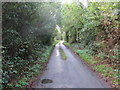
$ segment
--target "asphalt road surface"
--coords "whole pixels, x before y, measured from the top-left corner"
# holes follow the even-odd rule
[[[34,88],[108,88],[109,86],[102,80],[92,71],[78,58],[74,55],[73,56],[74,52],[73,54],[66,46],[64,46],[61,42],[57,44],[56,45],[54,49],[50,58],[49,63],[47,67],[47,69],[43,74],[42,76],[38,78],[38,80],[34,82],[33,87]],[[59,50],[60,46],[63,49],[67,57],[67,60],[62,60],[60,55]],[[48,83],[47,81],[48,79]]]

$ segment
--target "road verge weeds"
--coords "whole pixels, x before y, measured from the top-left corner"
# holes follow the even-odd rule
[[[110,87],[117,88],[118,88],[118,80],[119,82],[118,78],[119,80],[118,69],[115,69],[110,65],[106,63],[104,63],[104,62],[100,57],[94,56],[92,55],[90,50],[86,49],[79,49],[75,47],[70,47],[73,45],[69,45],[71,44],[65,42],[64,45],[66,45],[66,46],[71,48],[74,53],[75,53],[86,63],[95,71],[107,82],[112,86]]]

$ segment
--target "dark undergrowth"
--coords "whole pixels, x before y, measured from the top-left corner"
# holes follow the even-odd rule
[[[58,42],[53,43],[52,45],[48,46],[44,46],[44,48],[42,48],[42,53],[41,50],[35,51],[34,52],[34,56],[38,57],[37,58],[36,60],[33,60],[33,57],[31,60],[33,61],[31,65],[27,64],[29,65],[23,67],[25,68],[18,71],[17,70],[15,74],[14,72],[14,75],[15,79],[12,79],[11,82],[7,83],[7,85],[4,85],[3,89],[4,88],[21,88],[28,87],[30,83],[34,81],[36,76],[42,73],[43,69],[44,69],[46,64],[47,64],[51,53],[53,48],[54,48],[54,45]]]

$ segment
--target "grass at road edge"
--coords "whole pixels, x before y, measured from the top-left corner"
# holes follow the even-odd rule
[[[62,43],[68,47],[71,47],[72,50],[84,61],[94,70],[100,74],[104,79],[106,81],[110,83],[112,87],[117,87],[118,89],[118,78],[119,80],[118,70],[115,69],[111,66],[107,64],[103,63],[102,64],[102,59],[98,58],[100,59],[97,59],[93,56],[90,54],[90,50],[84,49],[80,49],[72,47],[71,46],[70,44],[65,42],[66,43]]]
[[[66,60],[67,58],[65,54],[65,53],[62,48],[59,48],[59,50],[62,60]]]

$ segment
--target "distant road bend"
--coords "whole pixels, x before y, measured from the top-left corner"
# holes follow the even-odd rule
[[[62,44],[62,42],[61,42],[57,44],[56,45],[54,49],[50,58],[49,63],[47,67],[47,69],[43,74],[42,76],[38,78],[38,80],[34,82],[33,87],[34,88],[109,88],[109,86],[102,80],[92,71],[83,63],[82,62],[79,58],[74,55],[75,54],[71,52],[67,47]],[[62,60],[60,55],[59,50],[60,46],[63,49],[67,57],[67,60]],[[48,79],[48,83],[47,81]],[[45,82],[47,83],[44,83]]]

